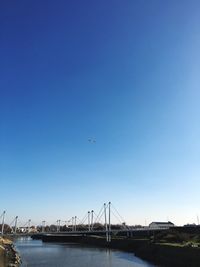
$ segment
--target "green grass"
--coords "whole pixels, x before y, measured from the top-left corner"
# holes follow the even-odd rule
[[[179,243],[172,242],[174,243],[170,242],[156,242],[155,244],[163,245],[166,246],[181,247],[191,247],[200,249],[200,243],[195,242],[191,241],[187,241],[189,242]]]

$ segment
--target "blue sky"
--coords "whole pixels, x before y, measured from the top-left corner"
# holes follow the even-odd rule
[[[163,1],[159,0],[125,1],[80,1],[51,1],[12,1],[0,1],[0,71],[1,75],[0,90],[0,166],[1,194],[0,211],[6,209],[8,221],[18,214],[23,222],[30,218],[37,223],[44,220],[51,222],[76,215],[82,217],[88,209],[98,210],[104,202],[112,201],[127,222],[135,224],[168,219],[178,224],[197,222],[196,216],[200,213],[199,205],[200,199],[199,189],[200,185],[200,109],[199,105],[200,93],[200,28],[200,1]],[[94,138],[96,143],[87,142],[89,138]]]

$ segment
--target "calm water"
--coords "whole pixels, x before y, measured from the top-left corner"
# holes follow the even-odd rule
[[[20,254],[23,262],[22,267],[62,267],[127,267],[153,267],[153,266],[141,260],[130,253],[126,253],[118,251],[91,247],[87,247],[75,244],[46,243],[39,240],[33,240],[29,238],[21,238],[14,242]]]

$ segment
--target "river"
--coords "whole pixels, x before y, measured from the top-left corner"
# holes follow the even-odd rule
[[[90,247],[76,244],[69,243],[65,244],[61,243],[44,243],[39,240],[33,240],[30,238],[20,238],[15,241],[15,245],[20,254],[22,259],[22,263],[21,267],[153,267],[154,265],[149,264],[142,260],[136,257],[132,253],[128,253],[115,250],[106,249]]]

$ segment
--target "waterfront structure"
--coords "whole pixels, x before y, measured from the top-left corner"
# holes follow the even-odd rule
[[[153,222],[149,224],[149,228],[154,229],[169,229],[170,227],[174,227],[174,224],[172,222],[168,221],[169,222]]]

